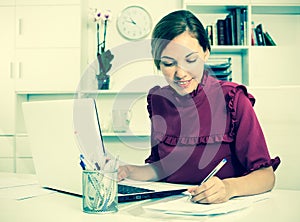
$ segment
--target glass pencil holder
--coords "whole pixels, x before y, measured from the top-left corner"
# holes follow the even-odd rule
[[[84,170],[82,174],[82,204],[83,212],[88,213],[113,213],[118,211],[118,198],[117,191],[118,193],[117,182],[117,170],[112,171],[92,170]]]

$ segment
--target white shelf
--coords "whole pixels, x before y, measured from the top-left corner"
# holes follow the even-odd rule
[[[16,94],[19,95],[60,95],[65,94],[63,95],[70,94],[89,94],[108,95],[113,94],[111,95],[120,94],[147,94],[147,92],[145,91],[128,91],[110,90],[91,90],[89,91],[82,91],[78,92],[74,91],[16,91]],[[233,50],[237,50],[235,49],[230,49]],[[224,50],[226,50],[225,48]]]
[[[69,91],[16,91],[16,94],[19,95],[60,95],[65,94],[63,95],[70,94],[76,94],[79,92]]]
[[[145,132],[129,133],[123,132],[125,133],[119,132],[121,133],[109,132],[103,132],[102,135],[104,137],[149,137],[150,135],[149,133]]]
[[[128,91],[112,90],[93,90],[89,91],[81,91],[77,93],[86,94],[99,94],[97,95],[105,94],[103,95],[108,94],[145,94],[148,92],[144,91]]]
[[[102,132],[102,136],[105,137],[150,137],[150,133],[144,132],[123,132],[125,133],[121,132],[120,133],[114,132]],[[16,136],[21,137],[28,137],[28,134],[26,133],[19,133],[17,134],[16,135]],[[15,136],[13,135],[1,135],[0,133],[0,137],[3,136]]]
[[[225,5],[220,3],[218,4],[212,4],[208,3],[207,5],[198,3],[187,3],[186,8],[187,9],[192,11],[193,13],[198,14],[225,14],[229,13],[231,9],[238,7],[243,7],[247,8],[248,5],[246,4],[239,4]],[[199,7],[200,6],[202,7]]]
[[[259,4],[257,5],[252,5],[252,14],[275,14],[282,15],[286,14],[299,15],[300,13],[300,5],[292,5],[294,4],[288,5],[269,5]]]
[[[219,45],[217,46],[213,46],[211,47],[212,49],[213,54],[214,52],[219,53],[242,53],[246,52],[249,48],[249,46],[241,46],[237,45],[239,46],[226,45],[222,46],[223,45]]]

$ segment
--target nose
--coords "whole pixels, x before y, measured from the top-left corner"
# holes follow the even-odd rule
[[[181,67],[177,65],[176,67],[175,74],[176,75],[174,75],[176,79],[184,79],[187,75],[186,71]]]

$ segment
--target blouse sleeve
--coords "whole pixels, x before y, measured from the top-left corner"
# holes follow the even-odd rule
[[[268,167],[272,165],[274,172],[280,163],[279,156],[271,160],[265,139],[265,138],[258,120],[253,108],[254,102],[255,101],[252,95],[248,94],[245,87],[237,87],[232,98],[231,111],[232,116],[234,124],[234,132],[236,140],[235,147],[237,156],[240,162],[246,169],[246,174],[263,167]]]
[[[153,130],[151,125],[151,153],[149,157],[145,160],[145,163],[151,163],[155,162],[159,160],[158,147],[155,142],[152,136],[153,135],[152,130]],[[155,92],[157,90],[161,88],[158,86],[156,86],[149,90],[149,92],[147,96],[147,108],[150,120],[152,117],[152,96]],[[152,120],[151,123],[152,125]]]

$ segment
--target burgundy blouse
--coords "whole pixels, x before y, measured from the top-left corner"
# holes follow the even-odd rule
[[[220,81],[210,76],[205,73],[201,81],[196,90],[189,94],[184,96],[180,96],[169,86],[162,87],[157,86],[151,89],[147,97],[148,106],[147,107],[151,121],[151,154],[144,162],[158,164],[163,170],[160,176],[162,181],[176,183],[199,184],[223,158],[227,158],[227,163],[223,167],[216,175],[221,179],[225,178],[242,176],[262,167],[272,166],[275,171],[280,163],[279,156],[271,160],[263,133],[252,106],[254,105],[255,101],[254,97],[248,93],[245,86],[229,82]]]

